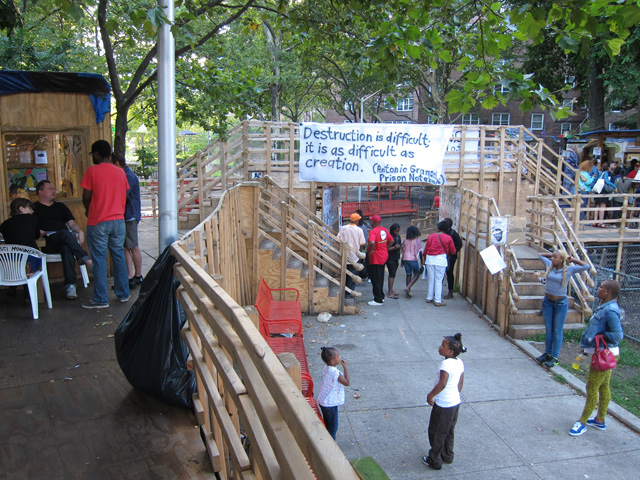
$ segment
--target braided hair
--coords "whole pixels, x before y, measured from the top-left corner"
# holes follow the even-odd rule
[[[325,364],[329,365],[329,362],[334,358],[337,353],[338,355],[338,350],[334,347],[321,347],[321,357]]]
[[[449,347],[453,352],[453,358],[457,358],[461,353],[465,353],[467,350],[462,344],[462,337],[461,333],[457,333],[453,336],[447,336],[443,337],[448,341]]]
[[[566,287],[567,277],[567,261],[568,255],[566,251],[562,250],[563,251],[557,250],[553,253],[558,253],[562,258],[562,287]],[[554,267],[552,263],[545,273],[542,278],[546,279],[549,274]]]

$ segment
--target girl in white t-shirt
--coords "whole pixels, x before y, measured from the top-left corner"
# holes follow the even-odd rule
[[[440,470],[443,462],[449,464],[453,462],[454,431],[457,420],[459,407],[461,402],[460,393],[463,387],[464,377],[464,363],[457,357],[461,353],[466,352],[466,348],[462,347],[462,335],[458,332],[455,336],[445,336],[437,352],[445,358],[440,364],[434,388],[427,395],[427,403],[433,407],[428,428],[428,435],[431,448],[428,455],[423,457],[422,462],[435,470]]]
[[[335,441],[338,426],[338,407],[345,403],[345,397],[344,386],[350,386],[350,379],[346,362],[341,358],[338,350],[333,347],[321,347],[321,358],[326,364],[322,371],[319,392],[317,399],[318,404],[322,412],[324,421],[327,429]],[[343,367],[344,375],[335,367],[340,364]]]

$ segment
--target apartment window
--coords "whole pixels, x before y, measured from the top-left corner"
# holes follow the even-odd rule
[[[500,93],[503,95],[505,95],[509,93],[510,91],[509,87],[500,84],[494,86],[494,94],[496,94]]]
[[[609,123],[609,128],[607,129],[612,130],[619,130],[619,127],[616,126],[615,123]]]
[[[492,116],[492,125],[510,125],[510,114],[508,113],[493,113]]]
[[[576,77],[574,76],[566,76],[565,79],[565,84],[567,85],[571,85],[571,87],[575,87],[576,85]]]
[[[465,125],[479,125],[480,123],[480,119],[479,115],[475,114],[467,114],[462,116],[462,124]]]
[[[344,107],[345,111],[355,111],[354,103],[349,101],[347,101],[344,103]]]
[[[437,117],[433,115],[427,115],[426,124],[437,124]]]
[[[544,126],[544,114],[532,114],[531,119],[531,129],[534,130],[543,130]]]
[[[397,111],[412,111],[413,109],[413,98],[411,97],[407,97],[405,98],[399,99],[397,103]]]
[[[571,123],[562,123],[561,126],[561,135],[566,135],[564,134],[570,133],[572,128]]]

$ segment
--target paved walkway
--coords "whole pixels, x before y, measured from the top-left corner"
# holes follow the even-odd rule
[[[363,294],[358,304],[362,310],[359,315],[332,318],[327,325],[307,316],[305,323],[305,341],[310,369],[317,389],[323,364],[319,357],[321,345],[335,345],[348,363],[351,379],[345,407],[341,411],[337,441],[349,459],[370,455],[380,464],[392,480],[412,480],[424,478],[469,479],[570,479],[603,478],[638,479],[640,451],[640,435],[609,415],[605,432],[592,429],[580,437],[569,437],[568,431],[581,414],[585,398],[567,384],[562,384],[514,344],[498,335],[458,293],[444,308],[425,303],[426,282],[420,281],[412,290],[414,298],[387,299],[382,307],[367,306],[366,302],[372,299],[371,286],[363,283],[358,288]],[[434,471],[420,462],[428,450],[427,428],[431,407],[426,405],[426,395],[432,387],[441,358],[436,351],[444,335],[451,335],[461,331],[468,352],[461,355],[466,369],[462,403],[456,433],[455,462],[451,465],[443,465],[442,471]],[[396,292],[405,282],[404,272],[398,271]],[[637,429],[640,423],[636,417],[630,416]]]
[[[561,384],[512,343],[502,338],[459,295],[443,309],[424,303],[425,282],[416,284],[413,299],[387,300],[381,308],[365,305],[372,298],[370,284],[361,285],[360,315],[332,318],[329,324],[318,323],[314,317],[305,317],[305,340],[310,368],[318,388],[321,366],[319,346],[336,345],[349,364],[352,384],[347,390],[347,402],[341,414],[337,441],[349,459],[372,455],[393,480],[432,478],[461,479],[575,479],[596,478],[637,479],[640,436],[615,418],[607,418],[607,432],[591,430],[581,437],[573,438],[566,433],[583,410],[584,398],[568,386]],[[210,467],[191,412],[166,406],[132,389],[117,366],[111,335],[131,305],[112,302],[110,309],[93,311],[81,309],[80,302],[90,299],[92,288],[79,288],[80,301],[70,303],[64,299],[61,285],[53,285],[54,310],[42,306],[40,321],[31,320],[30,309],[2,294],[0,314],[0,478],[82,478],[212,478]],[[468,352],[462,355],[466,368],[462,407],[456,432],[456,461],[437,472],[421,464],[421,457],[428,451],[427,428],[430,408],[424,404],[440,361],[436,350],[443,336],[461,332]],[[157,223],[144,218],[139,229],[145,273],[157,257]],[[398,288],[404,284],[404,272],[398,272]]]

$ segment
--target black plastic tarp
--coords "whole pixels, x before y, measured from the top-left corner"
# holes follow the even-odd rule
[[[192,408],[192,396],[196,388],[195,377],[192,371],[187,369],[188,350],[181,338],[181,329],[186,320],[186,315],[177,298],[176,291],[180,282],[173,276],[173,266],[176,260],[170,253],[170,247],[167,247],[148,273],[140,287],[139,297],[115,332],[115,344],[117,357],[120,367],[131,385],[160,400],[179,407]]]

